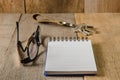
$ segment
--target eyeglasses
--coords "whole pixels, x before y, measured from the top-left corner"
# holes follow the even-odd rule
[[[40,27],[38,26],[36,30],[30,37],[28,40],[26,47],[24,49],[22,43],[19,39],[19,24],[20,23],[16,22],[17,34],[17,46],[18,52],[21,58],[21,63],[25,64],[33,61],[37,59],[39,50],[39,47],[41,44],[39,40],[39,31]]]

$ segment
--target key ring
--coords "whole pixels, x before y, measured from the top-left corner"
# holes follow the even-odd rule
[[[93,26],[88,26],[87,24],[83,23],[82,23],[78,25],[71,23],[70,23],[63,21],[51,19],[46,18],[48,17],[43,16],[40,14],[34,14],[33,17],[33,19],[39,23],[48,24],[52,23],[50,24],[56,24],[61,25],[67,27],[74,28],[74,32],[77,32],[81,33],[86,36],[93,35],[91,34],[96,33],[96,31]],[[37,19],[38,16],[41,16],[45,19],[39,20]]]
[[[71,23],[68,23],[64,21],[57,20],[50,18],[50,19],[47,17],[43,16],[40,14],[34,14],[33,17],[33,19],[39,23],[50,24],[56,24],[61,25],[67,27],[75,28],[76,25]],[[38,16],[42,16],[44,18],[42,20],[38,20],[37,18]]]

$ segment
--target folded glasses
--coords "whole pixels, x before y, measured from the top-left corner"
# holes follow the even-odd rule
[[[36,60],[38,56],[39,48],[39,47],[41,44],[39,40],[39,33],[40,27],[38,26],[36,30],[30,37],[28,40],[27,45],[26,44],[25,49],[22,44],[22,43],[19,39],[19,24],[20,23],[16,22],[17,34],[17,46],[18,52],[21,58],[21,63],[25,64]]]

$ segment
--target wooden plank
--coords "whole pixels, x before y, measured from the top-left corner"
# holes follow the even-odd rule
[[[15,22],[19,20],[20,15],[18,14],[10,15],[9,13],[8,15],[6,14],[7,15],[0,14],[0,21],[1,19],[0,24],[0,43],[1,41],[0,46],[0,60],[1,58],[0,63],[0,80],[5,80],[6,77],[3,77],[3,75],[7,75],[3,73],[7,71],[5,69],[4,71],[5,65],[5,64],[9,63],[8,62],[7,58],[9,57],[6,57],[6,52],[8,51],[8,47],[11,42],[10,42],[12,37],[15,30]],[[8,55],[12,55],[10,54],[8,53]],[[11,22],[11,24],[8,23]]]
[[[83,80],[82,76],[78,76],[74,77],[70,76],[64,77],[66,76],[61,77],[63,76],[58,77],[58,76],[45,77],[43,73],[44,72],[44,68],[46,52],[46,48],[45,44],[47,44],[48,37],[53,36],[75,36],[75,34],[74,34],[72,29],[70,28],[64,27],[53,25],[48,25],[38,24],[32,19],[32,15],[30,14],[26,14],[22,16],[20,23],[20,40],[27,40],[29,36],[34,32],[32,31],[35,31],[37,26],[39,25],[41,26],[41,30],[42,40],[46,35],[46,37],[43,42],[43,45],[39,48],[41,54],[43,50],[44,51],[45,51],[39,58],[37,61],[37,64],[39,64],[35,66],[31,66],[27,67],[26,65],[26,67],[20,64],[19,59],[18,53],[16,47],[16,31],[13,36],[10,44],[5,56],[3,57],[4,59],[4,67],[0,74],[0,80],[4,80],[2,79],[9,80],[17,80],[15,79],[20,80]],[[70,22],[74,23],[74,18],[73,14],[44,14],[44,16],[47,16],[55,18],[55,19],[64,20],[68,22]],[[3,74],[5,75],[2,75]]]
[[[32,14],[25,14],[27,15],[24,14],[21,19],[20,24],[20,31],[21,35],[27,34],[24,36],[20,36],[20,39],[24,41],[24,40],[28,39],[28,38],[33,32],[34,31],[35,31],[37,26],[39,25],[37,23],[34,19],[33,21]],[[41,35],[43,34],[47,36],[61,36],[61,31],[58,29],[60,29],[65,33],[69,32],[68,33],[70,34],[65,34],[71,36],[72,35],[73,37],[73,33],[71,33],[71,28],[70,30],[66,30],[70,28],[66,27],[64,28],[58,27],[53,26],[55,25],[51,25],[47,26],[49,25],[40,24],[40,26],[44,26],[46,27],[41,27],[42,30]],[[47,17],[51,19],[55,19],[69,22],[74,23],[76,22],[74,22],[74,18],[73,14],[61,14],[57,13],[59,14],[40,14],[43,16]],[[38,17],[41,19],[42,19],[42,17]],[[55,29],[57,30],[54,30]]]
[[[3,47],[8,47],[10,40],[12,36],[13,32],[15,29],[15,25],[0,25],[0,43],[1,41],[0,46]]]
[[[20,16],[20,15],[21,14],[0,14],[0,40],[1,42],[0,47],[7,47],[8,46],[13,33],[15,29],[16,24],[15,26],[16,21],[18,21]]]
[[[94,12],[120,12],[120,4],[119,6],[120,1],[118,0],[113,0],[115,1],[111,0],[85,0],[85,13]]]
[[[98,12],[98,7],[97,9],[98,3],[97,1],[99,0],[85,0],[85,5],[84,3],[85,7],[84,5],[85,9],[84,7],[85,10],[84,11],[85,13],[94,12]]]
[[[115,1],[111,0],[99,0],[99,3],[98,8],[99,12],[120,12],[120,4],[119,6],[120,1],[118,0],[113,0]]]
[[[21,14],[0,14],[0,39],[1,43],[0,46],[3,47],[8,47],[10,40],[15,29],[15,28],[16,24],[15,26],[16,22],[17,20],[18,22],[20,15]]]
[[[0,0],[0,13],[24,13],[24,0]]]
[[[120,7],[119,3],[120,1],[118,0],[113,0],[115,1],[111,0],[58,0],[60,1],[54,0],[51,1],[47,0],[16,0],[18,1],[14,0],[0,0],[0,13],[27,13],[25,12],[30,13],[37,13],[35,12],[39,13],[38,12],[46,13],[50,13],[63,12],[61,13],[66,12],[120,12]]]
[[[84,79],[87,80],[119,80],[120,78],[120,62],[119,64],[120,58],[120,48],[119,50],[120,44],[120,37],[119,33],[120,29],[120,16],[119,12],[118,14],[101,14],[97,13],[99,14],[76,14],[76,20],[77,24],[82,23],[86,23],[95,27],[98,29],[99,33],[89,37],[92,41],[93,45],[94,53],[97,65],[98,70],[98,74],[94,76],[85,76]]]
[[[47,0],[26,0],[26,12],[29,13],[37,13],[35,12],[39,13],[38,12],[42,13],[40,12],[45,13],[55,13],[58,12],[56,13],[60,12],[64,13],[65,12],[84,12],[84,0],[49,0],[51,1]]]
[[[18,21],[21,14],[9,14],[5,13],[7,14],[0,14],[0,25],[4,25],[3,24],[7,25],[12,24],[17,24],[14,22]]]

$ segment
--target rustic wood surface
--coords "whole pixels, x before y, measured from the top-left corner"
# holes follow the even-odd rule
[[[61,12],[59,13],[64,13],[68,12],[68,13],[72,12],[76,13],[81,12],[81,13],[100,12],[120,12],[120,4],[119,6],[120,0],[113,0],[115,1],[111,0],[0,0],[0,13],[36,13],[40,12],[45,13],[56,13]]]
[[[39,52],[41,55],[38,59],[36,63],[36,65],[28,66],[23,66],[20,62],[19,55],[16,48],[16,33],[15,26],[12,30],[13,33],[14,31],[14,35],[12,32],[12,36],[9,39],[9,44],[5,44],[8,46],[5,50],[1,45],[1,49],[2,53],[0,53],[0,59],[1,57],[0,63],[1,61],[0,70],[0,80],[83,80],[83,76],[78,76],[74,77],[72,76],[64,77],[66,76],[61,76],[45,77],[43,71],[44,73],[44,66],[45,62],[47,41],[49,37],[56,36],[56,37],[59,36],[75,36],[75,34],[71,28],[65,27],[54,25],[47,25],[39,24],[32,19],[32,14],[24,14],[23,16],[22,14],[20,21],[19,20],[20,28],[20,40],[23,41],[27,40],[30,35],[35,31],[37,26],[40,25],[41,27],[41,37],[43,41],[43,43],[40,48],[40,52]],[[55,19],[63,20],[68,22],[75,23],[74,14],[42,14],[42,15],[54,18]],[[7,27],[6,33],[10,32],[8,28]],[[41,17],[38,18],[41,19]],[[5,43],[5,41],[2,42]],[[7,38],[6,40],[8,40]]]
[[[93,45],[94,53],[97,65],[98,70],[98,74],[95,76],[86,76],[85,75],[84,80],[120,80],[120,51],[119,47],[120,49],[120,34],[119,36],[120,30],[120,16],[119,12],[117,15],[117,13],[111,14],[103,13],[105,14],[101,14],[97,13],[99,14],[76,14],[75,16],[76,22],[77,24],[82,23],[86,23],[95,27],[99,31],[98,34],[96,34],[92,36],[88,37],[92,40]]]
[[[120,0],[113,0],[115,1],[111,0],[85,0],[84,4],[85,2],[84,6],[85,4],[84,11],[85,13],[89,13],[94,12],[92,13],[101,12],[120,12],[120,4],[119,6]]]
[[[44,0],[26,0],[26,11],[27,13],[44,12],[50,13],[53,12],[55,13],[58,12],[56,13],[61,12],[65,12],[63,13],[68,12],[83,12],[84,10],[84,0],[50,0],[52,1]]]
[[[12,68],[10,67],[9,66],[9,59],[13,58],[9,56],[11,56],[10,52],[9,54],[8,51],[9,50],[12,48],[9,46],[11,44],[12,47],[13,43],[12,45],[11,43],[11,40],[13,36],[15,29],[15,21],[18,21],[20,16],[20,14],[13,14],[15,15],[11,14],[12,15],[8,14],[0,14],[0,60],[1,58],[0,63],[0,80],[6,80],[7,77],[5,76],[9,76],[9,73]],[[10,64],[12,65],[11,62]]]
[[[24,5],[24,0],[0,0],[0,12],[3,13],[24,13],[25,12]]]
[[[98,2],[97,1],[99,0],[83,0],[85,1],[84,8],[84,12],[87,13],[94,12],[98,12],[98,8],[97,5],[98,7]]]
[[[32,19],[32,14],[23,14],[20,19],[20,14],[0,14],[0,42],[1,40],[0,49],[0,80],[34,80],[32,79],[39,80],[119,80],[120,78],[120,62],[119,64],[120,58],[120,48],[119,50],[120,38],[119,32],[120,30],[120,22],[119,24],[120,18],[120,14],[118,13],[111,14],[107,13],[106,14],[101,13],[91,14],[81,14],[77,13],[74,18],[74,14],[42,14],[42,15],[56,19],[57,19],[73,23],[75,23],[75,19],[77,24],[82,23],[86,23],[93,26],[98,30],[98,34],[95,34],[89,37],[89,39],[91,39],[93,44],[93,48],[96,61],[98,70],[98,74],[93,76],[70,76],[64,77],[66,76],[58,77],[59,76],[53,77],[46,77],[43,75],[43,71],[45,62],[45,56],[48,37],[55,36],[75,36],[75,34],[72,29],[55,25],[49,25],[39,24]],[[27,40],[31,34],[35,31],[37,26],[40,25],[41,27],[41,37],[43,41],[43,45],[40,47],[40,51],[41,55],[37,61],[36,64],[38,65],[30,66],[23,66],[20,62],[19,56],[16,47],[16,35],[15,22],[18,21],[20,22],[20,40],[23,41]],[[38,18],[41,19],[41,17]]]
[[[14,24],[15,26],[15,23],[17,20],[18,22],[21,14],[10,14],[4,13],[6,14],[0,14],[0,25],[5,25]]]
[[[18,21],[20,16],[20,14],[0,14],[0,40],[1,44],[0,42],[0,47],[7,47],[8,46],[14,31],[15,27],[15,21]]]

